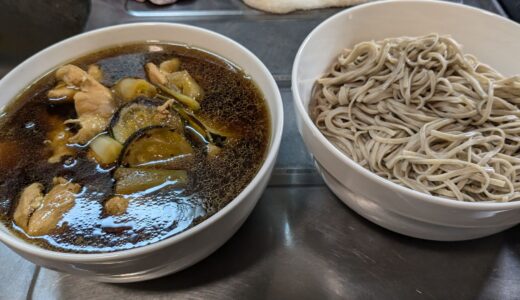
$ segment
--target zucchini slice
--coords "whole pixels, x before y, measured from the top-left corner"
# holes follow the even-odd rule
[[[130,167],[167,168],[169,169],[176,168],[187,168],[182,164],[186,164],[193,159],[194,151],[192,146],[184,136],[176,130],[167,127],[159,126],[153,126],[144,128],[134,134],[128,141],[121,154],[120,162],[121,166]]]
[[[178,71],[180,68],[181,62],[179,58],[172,58],[172,59],[165,61],[162,62],[159,67],[159,70],[164,73],[172,73]]]
[[[161,91],[173,97],[178,101],[194,111],[196,111],[200,109],[200,104],[194,99],[182,93],[181,92],[165,86],[161,84],[157,83],[157,85]]]
[[[180,118],[176,115],[162,115],[158,109],[161,103],[143,99],[139,99],[123,106],[118,110],[112,119],[110,126],[110,133],[117,141],[123,144],[127,141],[127,139],[140,129],[156,125],[167,126],[174,129],[180,128],[182,125]]]
[[[186,170],[163,170],[140,168],[117,168],[114,174],[114,179],[116,180],[115,189],[115,193],[121,195],[125,195],[144,191],[152,188],[166,185],[170,187],[181,188],[186,187],[188,180],[188,176]]]
[[[122,144],[105,134],[98,136],[90,143],[90,147],[94,154],[96,161],[102,165],[108,165],[113,163],[117,161],[123,146]]]
[[[152,84],[147,81],[143,79],[133,78],[124,78],[119,80],[114,87],[114,91],[117,96],[125,102],[132,101],[140,96],[153,97],[155,96],[157,92],[156,88]]]
[[[231,136],[231,133],[225,133],[226,135],[219,133],[215,130],[209,128],[193,113],[185,109],[177,103],[171,103],[171,108],[179,114],[182,119],[186,122],[186,127],[192,130],[197,135],[196,139],[202,139],[201,142],[205,144],[212,143],[216,144],[218,146],[222,146],[226,140],[227,136]],[[159,99],[163,100],[168,101],[169,98],[157,95]]]
[[[204,94],[203,90],[200,86],[190,74],[185,70],[182,71],[179,71],[171,73],[166,76],[170,85],[171,83],[183,92],[181,93],[193,99],[198,102],[203,98]]]

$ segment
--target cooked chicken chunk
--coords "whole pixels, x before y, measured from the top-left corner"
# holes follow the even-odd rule
[[[169,115],[170,114],[170,110],[169,109],[173,102],[175,101],[172,99],[170,99],[166,101],[161,105],[157,107],[157,112],[158,118],[162,118]]]
[[[97,81],[90,75],[79,67],[72,65],[65,65],[57,70],[56,75],[57,79],[62,81],[68,85],[71,85],[81,90],[74,95],[75,109],[79,119],[69,120],[65,122],[70,123],[79,123],[81,127],[77,134],[69,138],[69,142],[83,144],[87,142],[106,128],[112,115],[116,109],[116,105],[110,90]]]
[[[200,85],[196,81],[186,70],[179,71],[180,65],[180,59],[175,58],[162,62],[159,67],[152,63],[147,63],[145,67],[149,80],[154,84],[159,86],[160,89],[164,91],[165,87],[172,91],[166,91],[166,93],[174,97],[182,103],[195,110],[199,110],[200,106],[198,102],[204,97],[204,92]]]
[[[128,199],[126,199],[120,196],[114,196],[106,202],[104,206],[105,208],[106,213],[110,215],[121,215],[125,213],[128,207]]]
[[[195,80],[188,72],[184,70],[166,74],[167,81],[170,88],[173,86],[178,89],[185,95],[190,97],[198,101],[203,98],[204,93],[202,88],[200,86]]]
[[[28,234],[35,236],[48,234],[54,230],[64,214],[72,208],[75,201],[76,195],[81,189],[80,185],[70,182],[63,178],[59,177],[54,179],[54,186],[44,198],[40,207],[34,212],[30,218],[28,226]]]
[[[93,78],[97,81],[100,82],[103,78],[103,73],[98,65],[89,65],[87,72]]]
[[[50,147],[52,152],[52,156],[48,160],[49,163],[59,163],[63,157],[68,156],[72,156],[76,153],[73,148],[67,146],[68,138],[72,137],[72,133],[68,129],[62,121],[62,120],[56,117],[52,117],[54,118],[50,118],[50,125],[52,128],[52,130],[48,132],[47,137],[46,144]]]
[[[69,86],[62,82],[61,82],[56,85],[56,87],[48,91],[47,95],[50,100],[55,101],[66,102],[73,101],[74,97],[74,96],[78,90],[73,87]]]
[[[213,144],[209,143],[207,146],[207,149],[208,157],[213,158],[217,157],[222,151],[222,148]]]
[[[151,63],[147,63],[145,66],[146,71],[149,79],[152,83],[157,84],[166,85],[167,83],[167,79],[165,74],[161,71],[159,69],[155,64]]]
[[[172,59],[164,61],[159,65],[159,70],[163,72],[164,73],[171,73],[179,71],[181,63],[180,59],[176,58],[172,58]]]
[[[40,207],[43,200],[44,196],[42,192],[44,188],[42,184],[38,183],[33,183],[25,188],[22,192],[16,209],[14,213],[14,220],[17,225],[27,232],[30,218],[36,209]]]
[[[56,229],[57,225],[62,218],[64,214],[72,208],[75,202],[76,195],[81,189],[80,185],[70,182],[61,177],[56,177],[53,181],[54,186],[46,195],[42,195],[43,187],[40,183],[33,183],[24,189],[21,196],[17,207],[14,214],[15,223],[27,232],[30,236],[37,236],[49,234]]]
[[[71,85],[69,85],[62,81],[60,81],[54,88],[48,91],[47,95],[49,99],[55,101],[64,102],[73,101],[75,95],[79,90],[79,88]],[[90,65],[88,68],[87,74],[91,76],[95,81],[101,81],[103,77],[103,74],[100,68],[96,65]]]

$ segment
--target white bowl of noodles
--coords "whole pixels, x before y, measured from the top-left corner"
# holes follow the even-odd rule
[[[367,4],[345,10],[326,20],[311,32],[300,47],[293,66],[292,85],[299,130],[327,185],[348,206],[371,221],[393,231],[419,238],[444,241],[465,240],[491,235],[520,223],[520,185],[516,175],[516,167],[520,159],[516,137],[518,111],[520,78],[505,79],[488,69],[487,64],[505,77],[520,74],[520,26],[514,22],[478,9],[451,3],[432,1],[386,1]],[[423,62],[414,73],[410,72],[418,58],[413,52],[415,40],[388,41],[390,49],[405,49],[410,61],[402,63],[409,71],[400,71],[398,61],[385,60],[384,64],[374,68],[382,54],[376,52],[370,69],[368,62],[375,42],[390,38],[426,36],[433,33],[441,35],[424,37],[422,45],[437,45],[428,52],[440,52],[447,60],[447,70],[443,70],[444,61],[435,54],[424,58],[438,61],[430,64]],[[482,64],[478,64],[469,57],[455,59],[457,46],[442,36],[448,35],[461,45],[464,54],[473,54]],[[359,53],[357,60],[348,60],[356,55],[345,50],[365,41],[373,41],[356,48]],[[343,65],[336,66],[337,73],[331,75],[330,68],[343,50]],[[418,74],[424,77],[424,89],[420,91]],[[317,80],[323,77],[327,78],[314,90]],[[469,74],[462,69],[454,65],[468,66]],[[369,89],[378,87],[388,95]],[[424,115],[414,114],[413,109],[420,110]],[[471,83],[475,77],[479,77],[475,86]],[[364,85],[373,78],[373,86]],[[376,49],[386,49],[383,42]],[[391,51],[389,57],[399,57]],[[391,84],[381,87],[387,80]]]

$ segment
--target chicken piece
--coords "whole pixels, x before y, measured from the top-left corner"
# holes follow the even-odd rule
[[[43,235],[51,233],[56,227],[62,216],[74,206],[76,195],[82,188],[79,184],[72,183],[61,177],[58,177],[53,179],[54,186],[44,197],[41,205],[32,215],[29,220],[28,229],[28,234],[35,236]]]
[[[168,86],[172,89],[172,85],[181,91],[185,95],[194,99],[198,101],[202,99],[204,95],[204,91],[191,75],[185,70],[183,71],[178,71],[171,73],[166,73],[166,78],[168,82]]]
[[[108,126],[110,118],[92,115],[85,115],[77,119],[70,119],[64,122],[67,124],[73,124],[80,123],[81,128],[76,134],[68,139],[68,142],[74,144],[85,144],[101,132]]]
[[[49,234],[55,230],[57,225],[62,218],[64,214],[74,206],[76,195],[81,189],[80,185],[68,181],[60,176],[53,179],[53,187],[44,197],[42,192],[43,186],[38,183],[34,183],[24,189],[17,207],[14,214],[14,219],[16,224],[26,231],[26,233],[32,236],[39,236]]]
[[[139,97],[153,98],[157,93],[156,87],[147,81],[143,79],[131,78],[124,78],[119,80],[113,88],[114,94],[121,100],[125,103],[132,101]]]
[[[102,81],[103,77],[103,74],[99,66],[95,65],[89,65],[88,70],[87,68],[87,73],[98,82]]]
[[[61,82],[56,85],[56,87],[48,91],[47,96],[51,101],[56,102],[68,102],[73,101],[74,96],[78,90],[70,86],[67,86],[65,83]]]
[[[73,86],[69,85],[62,81],[60,81],[54,88],[48,91],[47,95],[50,100],[56,102],[66,102],[73,101],[75,95],[79,90],[78,88]],[[99,66],[95,65],[90,65],[87,72],[92,78],[98,81],[101,81],[103,77],[103,74]]]
[[[210,142],[207,146],[207,151],[208,157],[213,158],[217,157],[222,151],[222,148],[211,143]]]
[[[104,205],[105,211],[107,214],[112,215],[121,215],[125,213],[128,207],[128,199],[126,199],[120,196],[115,196],[110,199],[106,201]]]
[[[67,143],[72,134],[62,121],[62,120],[56,117],[52,117],[49,121],[52,128],[48,133],[46,142],[52,151],[52,156],[48,160],[49,163],[59,163],[63,157],[67,156],[71,156],[75,155],[75,150],[72,148],[67,146]]]
[[[66,83],[80,89],[74,96],[75,109],[79,119],[67,120],[66,123],[79,123],[81,127],[77,134],[69,138],[69,143],[73,143],[84,144],[106,128],[116,108],[116,104],[109,89],[104,86],[96,80],[90,75],[79,67],[72,65],[66,65],[56,70],[56,77]]]
[[[175,101],[172,99],[170,99],[166,101],[161,105],[157,107],[157,113],[154,117],[156,121],[163,121],[167,119],[170,115],[170,111],[169,109],[173,102]]]
[[[169,109],[174,101],[173,99],[168,99],[164,103],[157,107],[156,112],[153,116],[153,122],[157,124],[163,124],[167,125],[170,129],[181,129],[183,126],[183,122],[180,117],[178,113],[174,112]]]
[[[165,74],[159,70],[159,69],[155,64],[151,63],[147,63],[145,66],[146,71],[149,78],[152,83],[157,84],[166,85],[167,83],[167,79]]]
[[[44,188],[42,184],[38,183],[33,183],[28,186],[22,191],[18,204],[14,213],[14,220],[17,225],[27,232],[30,218],[35,210],[39,208],[43,200],[44,196],[42,192]]]
[[[159,65],[159,70],[164,73],[173,73],[179,71],[181,63],[180,59],[176,58],[172,58],[172,59],[164,61]]]
[[[172,59],[164,61],[160,64],[160,67],[152,63],[147,63],[145,67],[149,80],[165,93],[173,97],[178,101],[195,111],[200,109],[199,101],[204,97],[204,91],[191,75],[185,70],[179,71],[181,61],[177,58],[172,58]]]

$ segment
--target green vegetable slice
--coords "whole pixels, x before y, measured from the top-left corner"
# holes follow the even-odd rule
[[[120,160],[121,165],[131,167],[155,167],[168,166],[168,168],[181,167],[180,164],[186,160],[191,160],[194,153],[192,146],[185,137],[176,130],[165,127],[157,126],[153,126],[142,129],[129,139],[123,150]]]
[[[141,192],[157,187],[162,187],[166,186],[178,188],[182,188],[186,186],[188,181],[188,176],[186,170],[163,170],[140,168],[117,168],[114,174],[114,179],[116,180],[115,191],[116,194],[125,195]]]
[[[114,139],[105,134],[98,136],[90,143],[90,147],[94,154],[96,159],[100,164],[105,165],[111,164],[117,161],[122,149],[123,149],[123,145]]]
[[[162,91],[188,107],[194,111],[196,111],[200,109],[200,104],[194,99],[180,92],[157,83],[157,85]]]
[[[143,79],[133,78],[125,78],[118,81],[114,87],[114,91],[117,96],[121,99],[126,102],[132,101],[140,96],[153,97],[157,92],[156,88],[152,84],[147,81]]]
[[[160,103],[153,101],[141,99],[129,103],[120,108],[113,118],[110,125],[110,133],[117,141],[123,144],[127,141],[128,138],[141,129],[144,128],[157,125],[167,126],[175,129],[181,127],[181,121],[179,117],[175,115],[162,116],[158,110]]]

